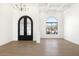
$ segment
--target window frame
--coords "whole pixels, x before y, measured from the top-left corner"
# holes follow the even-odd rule
[[[58,34],[58,21],[56,22],[46,22],[46,34],[50,35],[48,34]],[[52,24],[55,23],[57,24],[57,33],[52,33],[52,27],[53,25]],[[49,33],[47,33],[47,24],[51,24],[51,29],[51,33],[47,34]],[[51,17],[54,18],[57,20],[55,17]]]

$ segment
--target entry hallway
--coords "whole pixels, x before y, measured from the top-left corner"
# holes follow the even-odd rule
[[[67,41],[63,39],[41,39],[41,43],[39,44],[34,43],[36,42],[28,41],[14,41],[2,46],[0,46],[0,55],[3,56],[76,56],[74,55],[79,56],[79,46]]]

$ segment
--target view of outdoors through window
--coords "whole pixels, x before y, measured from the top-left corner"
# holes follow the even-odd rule
[[[57,19],[53,17],[49,17],[47,20],[46,25],[46,34],[58,34],[58,23]]]

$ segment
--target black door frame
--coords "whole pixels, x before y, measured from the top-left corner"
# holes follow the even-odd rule
[[[21,17],[20,18],[18,22],[18,40],[33,40],[33,22],[31,17],[25,15]],[[20,35],[20,22],[23,17],[24,19],[24,35]],[[27,35],[27,19],[28,17],[31,22],[31,35]]]

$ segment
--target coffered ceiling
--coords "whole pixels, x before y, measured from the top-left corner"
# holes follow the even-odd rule
[[[25,7],[30,6],[37,6],[41,12],[56,11],[64,11],[71,7],[71,6],[75,4],[69,3],[21,3],[27,6]]]
[[[75,4],[69,3],[41,3],[39,4],[38,4],[40,11],[64,11],[71,7],[71,6]]]
[[[38,6],[41,12],[42,11],[47,11],[45,12],[50,11],[64,11],[71,7],[71,6],[75,4],[73,3],[33,3],[29,4],[29,3],[26,5],[31,5]]]

